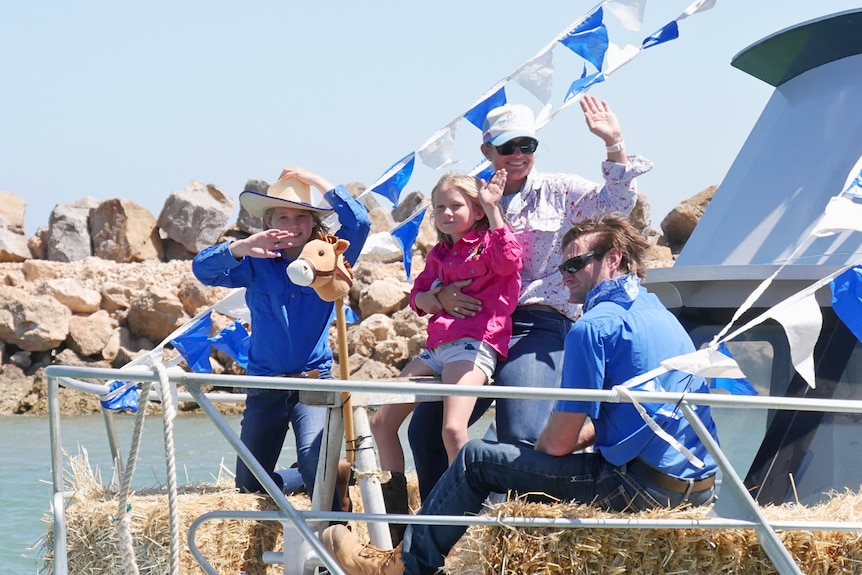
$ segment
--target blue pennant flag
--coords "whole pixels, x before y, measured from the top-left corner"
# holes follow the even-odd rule
[[[851,181],[847,187],[842,193],[849,196],[853,196],[858,198],[862,198],[862,170],[860,170],[856,177]]]
[[[836,314],[861,343],[862,341],[862,266],[855,266],[847,270],[830,282],[832,293],[832,307]]]
[[[584,66],[584,70],[582,76],[577,80],[572,83],[563,101],[567,102],[579,93],[586,91],[590,86],[605,81],[605,76],[601,71],[588,76],[586,74],[586,66]]]
[[[490,162],[484,162],[487,164],[482,170],[475,174],[475,178],[476,177],[485,181],[485,182],[489,182],[493,176],[495,172],[493,164],[488,163]]]
[[[759,395],[757,391],[746,378],[737,379],[727,378],[712,378],[710,385],[710,389],[723,389],[728,391],[732,394],[741,395]],[[725,343],[721,342],[717,350],[725,355],[732,358],[731,354]]]
[[[400,194],[412,175],[415,159],[415,152],[411,152],[390,167],[384,174],[384,176],[393,173],[386,180],[374,186],[370,191],[374,192],[387,198],[394,204],[398,204]]]
[[[239,320],[235,320],[234,322],[226,327],[217,334],[209,339],[212,346],[231,357],[240,366],[246,370],[248,363],[248,353],[250,345],[250,337],[247,331],[243,325]]]
[[[185,360],[191,370],[197,373],[211,373],[212,369],[210,362],[211,344],[209,337],[212,326],[211,312],[210,311],[190,325],[186,331],[169,341],[179,352]]]
[[[678,22],[674,20],[652,35],[644,39],[642,44],[642,48],[645,49],[676,39],[679,37]]]
[[[128,381],[114,381],[110,387],[110,391],[100,402],[103,407],[109,409],[116,411],[127,409],[137,413],[139,393],[137,383],[133,383]]]
[[[596,12],[574,29],[558,40],[562,44],[592,64],[597,70],[601,70],[603,61],[609,45],[607,28],[603,23],[603,12],[600,7]]]
[[[468,121],[480,130],[483,130],[485,118],[490,110],[506,104],[507,100],[504,87],[502,87],[482,101],[477,104],[463,115]]]
[[[354,324],[360,321],[360,317],[356,313],[350,306],[345,306],[345,320],[347,324]]]
[[[412,249],[418,234],[420,225],[424,217],[427,207],[426,206],[390,232],[393,237],[399,242],[403,252],[403,263],[408,281],[411,273],[412,255]]]

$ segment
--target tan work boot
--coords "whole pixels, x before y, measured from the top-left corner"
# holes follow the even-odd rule
[[[401,543],[395,549],[386,551],[378,549],[370,545],[360,543],[352,532],[343,525],[334,525],[324,530],[321,536],[323,544],[333,555],[345,571],[350,575],[403,575],[404,568],[401,556]]]

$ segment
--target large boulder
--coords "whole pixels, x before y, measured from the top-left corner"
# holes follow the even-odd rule
[[[99,201],[92,197],[87,197],[71,203],[61,204],[55,207],[50,214],[49,221],[44,243],[45,258],[52,261],[67,262],[82,260],[92,255],[93,251],[89,223],[90,211],[99,205]]]
[[[688,240],[700,220],[718,187],[714,185],[707,188],[676,206],[661,222],[661,226],[666,243],[674,253],[678,253]]]
[[[184,190],[171,194],[166,201],[158,218],[158,225],[168,238],[181,245],[190,252],[196,253],[217,242],[233,211],[234,201],[215,185],[203,183],[194,179]]]
[[[0,262],[21,262],[31,257],[31,252],[24,231],[24,217],[26,205],[22,198],[8,192],[0,192]]]
[[[162,242],[158,232],[156,219],[147,209],[134,202],[122,199],[111,199],[101,203],[90,214],[90,233],[93,243],[93,254],[102,259],[123,263],[144,261],[154,259],[161,259],[163,252]]]
[[[66,340],[69,330],[69,324],[72,313],[66,306],[49,296],[36,296],[14,287],[0,286],[0,341],[14,345],[25,351],[46,351],[57,347]]]

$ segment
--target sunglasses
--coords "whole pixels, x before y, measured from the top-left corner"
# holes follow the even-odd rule
[[[586,266],[589,261],[597,255],[595,251],[590,251],[569,259],[562,263],[558,268],[561,273],[566,273],[575,274]]]
[[[535,152],[538,146],[538,140],[531,138],[525,138],[517,141],[510,141],[498,146],[493,146],[499,155],[507,156],[513,154],[517,148],[519,150],[524,154],[531,154]]]

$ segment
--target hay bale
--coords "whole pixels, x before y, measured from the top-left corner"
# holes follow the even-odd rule
[[[66,507],[66,530],[69,573],[86,573],[90,575],[125,575],[117,532],[118,501],[116,493],[105,488],[97,470],[92,470],[85,450],[78,455],[69,457],[68,490],[74,493]],[[264,551],[283,551],[283,536],[281,523],[272,521],[213,520],[202,524],[196,532],[196,546],[216,572],[252,575],[279,575],[284,572],[281,566],[264,564],[261,559]],[[143,575],[161,575],[170,571],[170,524],[167,489],[160,488],[135,491],[129,498],[131,530],[139,572]],[[186,535],[192,522],[205,513],[222,510],[277,511],[277,505],[265,495],[237,493],[231,479],[219,476],[215,484],[201,484],[180,487],[177,500],[179,516],[180,548],[179,568],[182,574],[199,574],[203,572],[186,545]],[[47,532],[39,545],[40,555],[45,558],[40,573],[47,575],[53,572],[53,518],[46,515]],[[407,476],[411,508],[414,512],[419,506],[418,481],[414,474]],[[312,504],[306,494],[288,496],[289,502],[298,510],[309,510]],[[354,512],[363,512],[359,486],[354,484],[350,489]],[[359,522],[348,523],[361,540],[368,542],[367,524]]]
[[[464,575],[489,575],[519,573],[555,575],[623,575],[640,574],[663,575],[694,573],[706,575],[769,575],[778,573],[763,550],[754,529],[700,529],[516,528],[504,526],[474,526],[469,529],[447,561],[446,573]],[[826,575],[862,572],[862,534],[850,532],[800,531],[778,531],[779,536],[803,572],[810,575]],[[528,502],[524,497],[490,506],[488,512],[493,515],[519,517],[570,518],[683,519],[706,519],[710,508],[672,510],[654,510],[631,514],[607,513],[590,506],[571,503],[546,504]],[[859,522],[862,517],[862,496],[847,492],[833,495],[829,501],[813,507],[791,504],[764,507],[763,512],[768,520],[813,520]]]
[[[104,488],[96,473],[92,472],[85,454],[70,458],[71,477],[69,483],[73,495],[66,507],[66,525],[68,572],[94,575],[125,575],[118,539],[117,526],[118,505],[117,494]],[[196,532],[196,546],[218,573],[244,573],[248,575],[277,575],[283,571],[279,566],[265,565],[261,559],[264,551],[281,551],[283,546],[281,523],[270,521],[213,520],[202,524]],[[170,529],[169,508],[166,488],[135,491],[128,499],[136,561],[141,575],[161,575],[170,571]],[[264,495],[238,493],[230,483],[219,478],[215,484],[200,484],[180,487],[177,499],[180,536],[179,568],[181,574],[198,574],[203,572],[189,550],[185,539],[191,523],[204,513],[221,510],[277,510],[275,503]],[[53,543],[52,518],[47,516],[43,521],[50,527],[39,545],[45,559],[40,573],[47,574],[53,572]],[[298,509],[310,509],[310,502],[306,496],[290,496],[289,500]]]

